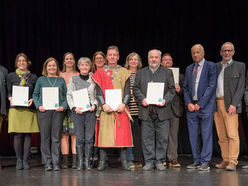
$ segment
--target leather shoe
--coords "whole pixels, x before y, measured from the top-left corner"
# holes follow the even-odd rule
[[[227,171],[235,171],[236,169],[236,165],[234,163],[230,162],[226,168]]]
[[[222,169],[224,169],[228,166],[229,162],[227,161],[223,161],[220,163],[215,165],[215,168]]]

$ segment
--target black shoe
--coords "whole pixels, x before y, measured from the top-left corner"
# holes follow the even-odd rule
[[[67,154],[63,155],[63,157],[61,167],[63,169],[67,169],[68,167],[68,159],[69,155]]]
[[[97,169],[100,171],[106,170],[105,169],[105,161],[99,161],[99,165]]]
[[[16,166],[16,170],[20,170],[23,169],[23,160],[19,159],[17,159]]]
[[[72,154],[73,158],[72,167],[72,169],[77,169],[77,154]]]
[[[194,162],[194,163],[187,166],[186,168],[189,169],[198,169],[199,168],[201,164],[198,162]]]
[[[202,163],[200,167],[198,169],[199,171],[203,171],[210,170],[210,167],[208,163]]]
[[[26,170],[30,169],[30,167],[27,161],[28,160],[23,160],[23,169]]]

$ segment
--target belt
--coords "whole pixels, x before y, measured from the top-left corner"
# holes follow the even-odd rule
[[[217,97],[216,100],[224,100],[224,97]]]
[[[193,104],[197,104],[198,102],[198,100],[193,100],[192,102]]]

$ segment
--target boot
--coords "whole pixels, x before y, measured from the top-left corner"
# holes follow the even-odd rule
[[[90,159],[92,151],[92,147],[91,146],[87,144],[85,147],[85,170],[91,170],[90,161]]]
[[[100,147],[99,153],[100,151],[100,158],[99,165],[97,169],[100,171],[106,170],[105,169],[106,157],[106,153],[105,149],[101,148]]]
[[[122,167],[123,170],[127,170],[130,171],[131,170],[126,160],[126,150],[127,152],[126,148],[121,148],[120,151],[121,149],[120,155],[121,159]]]
[[[63,169],[67,169],[68,167],[68,156],[70,155],[67,154],[63,154],[65,155],[61,155],[63,156],[61,168]]]
[[[79,171],[83,170],[83,146],[77,146],[77,151],[78,159],[78,163],[77,170]]]
[[[17,159],[16,165],[16,169],[19,170],[23,169],[23,160],[21,159]]]
[[[75,169],[77,168],[77,154],[72,154],[73,157],[72,168]]]

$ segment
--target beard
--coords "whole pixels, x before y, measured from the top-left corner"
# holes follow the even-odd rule
[[[155,69],[160,66],[160,63],[155,63],[151,62],[150,64],[149,62],[149,65],[151,69]]]

